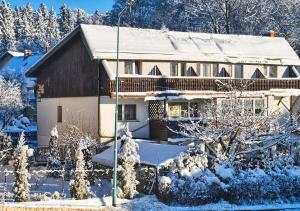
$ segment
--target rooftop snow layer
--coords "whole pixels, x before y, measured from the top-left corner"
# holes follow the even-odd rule
[[[234,63],[246,63],[284,65],[300,65],[300,61],[297,55],[285,39],[280,37],[269,37],[242,35],[209,34],[205,33],[179,32],[148,29],[143,29],[120,27],[120,55],[121,59],[167,60],[188,61],[202,61]],[[82,24],[81,28],[91,54],[94,59],[116,59],[117,27],[93,25],[86,25]]]
[[[172,159],[173,159],[182,152],[184,152],[188,150],[188,146],[180,146],[176,145],[160,144],[151,142],[143,140],[135,140],[135,141],[139,146],[138,153],[140,157],[141,163],[144,164],[154,166],[158,166],[162,165]],[[113,146],[110,147],[110,148],[97,155],[93,156],[92,161],[105,166],[107,166],[112,167],[113,163]],[[120,144],[118,144],[118,147],[120,147]]]

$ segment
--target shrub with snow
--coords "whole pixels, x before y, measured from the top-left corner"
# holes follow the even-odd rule
[[[49,149],[49,155],[47,164],[47,168],[48,170],[52,170],[54,172],[52,172],[47,175],[54,177],[60,177],[60,175],[59,171],[62,170],[62,167],[60,159],[58,141],[58,132],[56,127],[55,127],[51,130],[50,134]]]
[[[139,183],[136,178],[136,167],[140,162],[140,158],[137,152],[138,148],[138,144],[136,144],[132,138],[131,133],[127,130],[125,130],[126,135],[123,136],[121,142],[123,142],[118,157],[119,166],[118,167],[118,197],[123,198],[127,198],[129,199],[134,197],[134,196],[137,192],[136,187]]]
[[[160,178],[159,186],[160,196],[161,200],[167,203],[177,203],[191,205],[201,204],[213,202],[217,201],[222,193],[225,185],[220,181],[218,177],[208,170],[208,162],[206,154],[200,151],[200,146],[197,146],[186,153],[182,153],[172,162],[166,167],[168,172],[167,175]]]
[[[16,156],[15,165],[15,183],[13,187],[12,191],[14,195],[14,201],[17,202],[25,202],[29,200],[30,199],[30,195],[29,190],[30,185],[28,182],[29,177],[30,179],[30,175],[27,169],[28,163],[27,164],[28,157],[32,156],[33,153],[31,148],[30,150],[26,144],[25,146],[25,143],[24,134],[22,133],[17,147],[15,151],[15,158]]]
[[[75,160],[76,158],[75,165],[76,163],[75,175],[75,179],[70,181],[70,192],[72,197],[78,200],[86,199],[88,197],[90,190],[90,184],[87,178],[87,175],[85,171],[85,167],[84,156],[82,151],[84,148],[83,144],[80,142],[77,147],[76,151]]]
[[[0,132],[0,161],[5,165],[7,165],[12,158],[13,156],[12,140],[10,136],[5,135],[5,134]]]
[[[65,174],[64,177],[65,180],[68,181],[72,178],[73,174],[74,167],[73,160],[71,156],[71,152],[69,148],[68,147],[66,154],[64,165]]]

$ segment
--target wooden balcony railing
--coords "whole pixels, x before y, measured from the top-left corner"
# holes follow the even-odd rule
[[[272,89],[300,89],[300,79],[235,79],[224,79],[186,78],[157,78],[137,77],[139,78],[131,77],[121,77],[119,81],[119,92],[140,92],[163,91],[169,90],[192,91],[225,91],[220,89],[215,80],[218,80],[224,83],[231,85],[234,87],[238,88],[242,87],[242,83],[247,86],[243,86],[244,91],[266,91]],[[115,92],[115,81],[111,81],[106,85],[108,85],[107,89],[108,93]]]

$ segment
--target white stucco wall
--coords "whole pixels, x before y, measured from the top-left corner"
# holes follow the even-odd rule
[[[133,131],[143,126],[146,126],[135,132],[133,132],[133,136],[136,138],[143,138],[147,139],[151,136],[149,135],[148,112],[148,103],[146,102],[142,99],[120,99],[118,104],[136,104],[137,113],[136,111],[137,119],[137,121],[129,121],[127,122],[123,121],[119,121],[118,126],[121,130],[123,129],[125,124],[128,124],[130,131]],[[100,135],[103,137],[113,137],[114,135],[114,126],[115,104],[115,99],[108,97],[104,97],[104,96],[100,98]]]
[[[62,124],[57,122],[57,106],[62,106],[62,117],[63,123],[67,123],[74,124],[83,130],[88,131],[88,133],[97,134],[98,124],[98,120],[97,116],[98,112],[98,97],[71,97],[69,98],[42,98],[40,102],[37,103],[37,112],[38,134],[38,145],[47,145],[49,142],[49,135],[52,128],[57,125]]]

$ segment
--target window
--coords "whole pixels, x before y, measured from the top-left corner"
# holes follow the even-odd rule
[[[248,100],[244,100],[244,112],[247,114],[253,114],[253,100],[247,99]]]
[[[126,104],[124,105],[118,105],[118,120],[121,121],[132,121],[137,120],[136,115],[136,105],[134,104]]]
[[[264,66],[264,70],[263,74],[266,76],[268,76],[268,66]]]
[[[133,62],[131,61],[126,61],[124,62],[125,68],[125,69],[124,73],[127,74],[134,74],[133,69]]]
[[[277,74],[278,76],[277,71],[277,66],[269,66],[269,77],[272,78],[277,78]]]
[[[121,121],[122,121],[122,105],[118,105],[118,120]]]
[[[188,102],[170,102],[168,105],[168,111],[169,109],[168,113],[170,117],[174,118],[183,117],[187,117],[188,115]]]
[[[171,63],[171,72],[170,70],[171,74],[169,75],[174,76],[178,76],[178,63]]]
[[[58,123],[62,123],[62,106],[57,106],[57,121]]]
[[[243,66],[239,64],[235,64],[237,65],[234,65],[234,70],[235,78],[243,78]]]
[[[128,105],[124,105],[124,118],[125,122],[127,120],[136,120],[136,105],[134,104],[126,104]]]
[[[219,65],[217,64],[209,64],[205,63],[207,64],[203,64],[203,76],[206,77],[218,77],[219,71]]]
[[[209,64],[203,64],[203,76],[206,77],[211,77],[211,65]]]
[[[197,74],[195,72],[193,67],[189,67],[186,73],[187,76],[197,76]]]
[[[199,63],[197,63],[196,67],[197,71],[197,75],[200,76],[201,76],[201,64]]]
[[[181,76],[186,76],[186,63],[181,63]]]
[[[162,75],[157,65],[155,65],[150,72],[149,75]]]
[[[140,74],[142,71],[142,62],[140,61],[136,61],[134,62],[135,66],[135,74]]]
[[[255,114],[258,115],[264,115],[264,100],[262,99],[260,100],[255,100]]]

